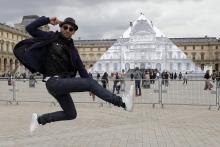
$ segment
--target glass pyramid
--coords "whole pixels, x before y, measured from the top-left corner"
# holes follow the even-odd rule
[[[150,21],[141,13],[138,19],[132,23],[131,22],[129,27],[105,53],[101,57],[94,65],[91,69],[91,73],[102,73],[106,72],[111,73],[120,72],[124,69],[126,72],[130,69],[135,69],[133,68],[138,67],[141,69],[156,69],[161,72],[163,71],[174,72],[187,72],[192,73],[197,72],[201,72],[201,69],[194,65],[191,59],[187,58],[183,51],[180,49],[167,37],[156,28],[151,21]]]

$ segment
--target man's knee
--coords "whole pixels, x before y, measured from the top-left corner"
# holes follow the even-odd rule
[[[76,119],[77,115],[77,113],[75,112],[71,112],[73,113],[68,113],[67,116],[68,120],[71,120]]]

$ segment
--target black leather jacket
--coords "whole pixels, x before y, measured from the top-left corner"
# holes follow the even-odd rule
[[[73,44],[72,40],[67,40],[67,39],[63,37],[61,33],[58,33],[58,37],[57,38],[54,42],[49,45],[48,50],[47,58],[45,63],[45,67],[44,67],[46,72],[45,76],[62,75],[70,75],[75,76],[76,72],[76,68],[74,64],[71,59],[71,48],[73,45]]]

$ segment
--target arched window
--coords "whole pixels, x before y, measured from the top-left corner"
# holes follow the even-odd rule
[[[0,51],[3,52],[3,48],[4,46],[3,41],[0,41],[0,48],[1,50]]]
[[[4,67],[3,71],[6,72],[7,68],[7,59],[5,57],[4,62]]]
[[[94,56],[93,52],[92,54],[91,52],[89,55],[90,60],[93,60]]]
[[[200,66],[202,71],[204,71],[204,64],[200,64],[202,65]]]
[[[159,63],[156,64],[156,69],[159,71],[161,71],[161,64]]]
[[[181,63],[178,63],[178,69],[180,72],[182,67]]]
[[[189,69],[190,71],[191,66],[190,62],[189,64],[188,62],[186,66],[188,71]]]
[[[12,52],[15,46],[15,43],[11,43],[11,48],[10,52]]]
[[[201,55],[201,60],[204,60],[204,55],[206,54],[202,52]]]
[[[150,62],[146,64],[145,67],[147,69],[151,69],[152,67],[150,66],[152,66]]]
[[[125,69],[127,72],[130,68],[130,65],[131,64],[127,63],[125,65]]]
[[[81,54],[82,61],[83,60],[87,59],[85,57],[87,56],[85,54]]]
[[[102,66],[101,63],[98,63],[98,70],[101,71],[102,70]]]
[[[196,60],[196,53],[194,51],[192,54],[192,60]]]
[[[141,69],[145,69],[145,63],[141,63],[140,68]]]
[[[9,67],[10,69],[8,70],[12,71],[13,69],[13,60],[11,58],[9,62],[10,63]]]
[[[218,60],[219,58],[219,52],[215,52],[215,60]]]
[[[15,63],[15,67],[18,67],[19,66],[19,62],[16,58]]]
[[[97,55],[97,59],[96,57],[97,60],[101,58],[101,54],[99,52]]]

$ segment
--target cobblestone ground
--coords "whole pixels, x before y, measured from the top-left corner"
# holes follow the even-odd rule
[[[76,120],[52,123],[41,127],[36,130],[33,135],[30,135],[29,130],[29,125],[32,112],[36,112],[40,114],[60,110],[59,106],[50,106],[50,104],[34,103],[24,103],[17,105],[6,105],[5,102],[1,102],[0,107],[0,147],[220,147],[220,112],[214,107],[209,111],[208,107],[178,106],[166,106],[162,109],[158,104],[154,109],[151,105],[137,104],[135,106],[134,112],[130,113],[125,111],[120,108],[114,106],[110,107],[106,104],[102,107],[97,104],[76,104],[78,115]]]

